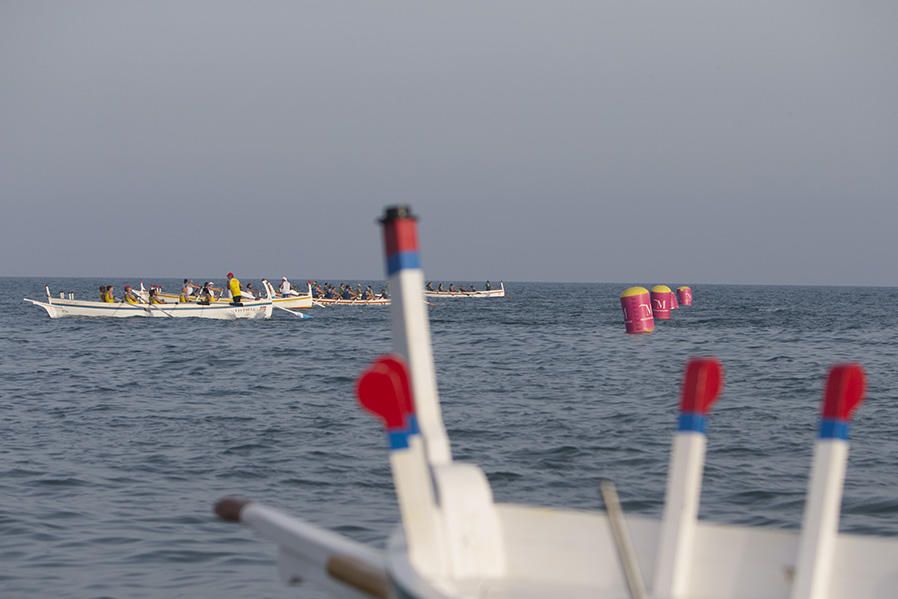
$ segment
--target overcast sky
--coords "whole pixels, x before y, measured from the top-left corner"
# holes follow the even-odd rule
[[[377,218],[387,203],[410,203],[419,215],[423,262],[427,278],[566,281],[898,284],[898,2],[826,1],[498,2],[199,2],[55,2],[0,0],[0,275],[193,276],[215,275],[379,278],[384,275]]]

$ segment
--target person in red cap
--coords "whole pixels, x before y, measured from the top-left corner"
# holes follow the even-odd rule
[[[232,296],[232,304],[241,304],[241,285],[239,280],[235,277],[233,272],[227,273],[228,285],[230,291]]]

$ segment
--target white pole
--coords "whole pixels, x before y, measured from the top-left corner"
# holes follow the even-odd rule
[[[390,461],[403,528],[411,561],[421,573],[436,576],[444,574],[446,566],[444,537],[434,496],[430,472],[421,445],[413,441],[406,418],[406,406],[412,402],[408,394],[408,378],[402,363],[388,357],[379,359],[359,379],[357,389],[358,398],[363,407],[383,421],[387,430],[390,449]]]
[[[705,430],[707,413],[722,389],[722,367],[716,359],[693,359],[688,363],[684,380],[677,431],[673,441],[660,539],[653,584],[653,596],[657,599],[677,599],[688,595],[689,574],[692,563],[693,542],[699,507],[706,442]]]
[[[863,400],[865,385],[865,376],[862,367],[856,364],[834,366],[830,371],[826,386],[818,438],[815,444],[814,455],[808,494],[803,519],[792,599],[823,599],[827,598],[832,572],[832,565],[838,531],[842,492],[847,460],[849,423],[853,412]]]
[[[392,294],[391,311],[393,348],[408,363],[416,413],[428,460],[431,465],[450,463],[452,459],[450,445],[442,419],[437,389],[426,304],[424,297],[424,279],[420,264],[416,219],[407,206],[388,207],[381,221],[383,226],[388,278]]]

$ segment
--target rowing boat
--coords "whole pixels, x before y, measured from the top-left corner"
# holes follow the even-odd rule
[[[463,291],[443,291],[425,290],[425,296],[429,298],[501,298],[505,297],[505,292],[504,283],[500,282],[500,288],[487,290]]]
[[[243,302],[239,305],[223,302],[213,302],[209,306],[195,303],[151,304],[144,301],[137,304],[122,302],[111,303],[89,300],[74,299],[74,294],[69,294],[68,298],[61,297],[57,298],[52,297],[49,287],[45,287],[47,297],[45,301],[24,298],[25,301],[45,309],[52,319],[71,316],[124,318],[133,317],[179,318],[200,318],[224,320],[271,318],[273,307],[270,292],[265,299]]]
[[[326,298],[318,297],[313,300],[325,305],[360,305],[383,306],[390,305],[391,301],[390,298],[378,297],[371,299],[350,299]]]
[[[839,516],[848,450],[848,431],[852,413],[864,399],[865,375],[859,364],[833,366],[827,381],[801,530],[795,531],[712,523],[698,519],[709,410],[722,391],[723,375],[720,363],[713,358],[692,359],[687,365],[671,453],[664,510],[661,519],[623,514],[612,484],[601,484],[605,511],[586,511],[494,502],[489,482],[480,467],[454,461],[441,414],[417,246],[416,222],[405,206],[388,209],[383,222],[390,285],[395,299],[391,311],[394,354],[377,359],[357,382],[359,404],[383,422],[401,521],[383,550],[365,545],[256,502],[233,498],[219,500],[215,512],[223,519],[242,523],[279,548],[278,571],[286,583],[310,582],[332,596],[419,599],[530,598],[779,599],[892,599],[898,579],[898,539],[839,533]]]

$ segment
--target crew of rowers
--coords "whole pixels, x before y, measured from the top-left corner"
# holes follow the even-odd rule
[[[125,303],[133,305],[142,304],[162,304],[166,303],[161,294],[161,287],[151,286],[145,300],[143,295],[137,292],[129,285],[124,285],[121,301],[116,299],[114,293],[114,287],[110,285],[99,286],[100,301],[107,303]],[[207,281],[201,286],[189,279],[184,279],[178,298],[179,303],[195,302],[201,305],[208,305],[213,302],[217,301],[216,291],[224,291],[215,287],[213,282]],[[227,275],[228,283],[228,290],[233,304],[240,305],[244,297],[248,297],[250,301],[258,299],[258,295],[251,282],[244,287],[230,271]],[[280,291],[283,296],[297,295],[287,278],[283,277],[280,287]]]
[[[200,305],[208,305],[213,302],[217,301],[216,291],[224,291],[215,287],[212,281],[205,282],[201,287],[189,279],[184,279],[178,298],[178,303],[187,303],[193,301]],[[244,287],[232,271],[227,276],[227,288],[232,304],[241,306],[244,296],[251,301],[258,299],[259,295],[250,282]],[[283,280],[289,286],[285,276]]]
[[[448,289],[444,288],[444,285],[441,281],[435,289],[432,281],[428,281],[425,287],[427,291],[434,292],[465,293],[472,293],[478,291],[473,283],[468,289],[463,285],[455,286],[453,282],[449,284]],[[487,280],[484,287],[485,291],[490,291],[492,288],[491,282]]]
[[[123,285],[123,294],[121,300],[116,299],[114,293],[114,286],[109,285],[99,286],[100,301],[107,303],[125,303],[133,305],[142,304],[161,304],[165,303],[159,294],[159,289],[154,287],[149,290],[148,296],[148,300],[143,299],[130,285]]]
[[[363,290],[361,284],[357,284],[355,288],[350,284],[342,283],[337,287],[329,283],[322,284],[312,281],[312,298],[342,300],[365,300],[388,299],[389,295],[386,287],[382,287],[380,291],[376,293],[373,288],[369,285]]]

